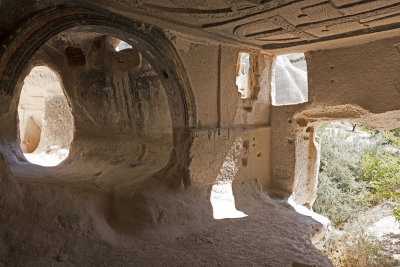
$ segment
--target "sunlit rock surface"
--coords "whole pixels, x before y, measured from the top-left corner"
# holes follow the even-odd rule
[[[58,264],[72,266],[158,265],[173,266],[331,266],[331,262],[311,243],[324,226],[311,216],[300,214],[304,207],[311,208],[316,192],[318,161],[318,147],[314,129],[322,122],[335,120],[363,123],[371,128],[399,128],[399,48],[398,1],[333,1],[317,3],[310,1],[113,1],[42,1],[2,0],[0,6],[0,178],[0,265],[46,266]],[[46,114],[44,89],[52,85],[57,77],[68,108]],[[23,95],[24,81],[34,67],[49,67],[56,74],[33,86],[35,90],[26,99]],[[68,154],[58,166],[44,167],[27,161],[44,160],[51,165]],[[32,107],[18,107],[18,103],[33,98],[37,100]],[[65,123],[62,110],[70,110],[72,128]],[[305,61],[296,57],[278,58],[296,52],[304,53]],[[241,67],[241,53],[250,55]],[[287,201],[293,194],[296,207]],[[49,101],[57,106],[60,98]]]

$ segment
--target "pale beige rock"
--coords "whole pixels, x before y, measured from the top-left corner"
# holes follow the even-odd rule
[[[61,81],[51,69],[45,66],[36,66],[31,70],[29,74],[24,80],[24,84],[21,91],[18,107],[20,142],[21,149],[25,153],[28,160],[35,158],[33,163],[46,166],[52,166],[64,160],[68,153],[58,153],[59,150],[68,150],[72,141],[74,132],[73,119],[67,100],[63,92]],[[30,155],[31,153],[40,154],[43,159],[41,160],[35,155]],[[54,162],[48,163],[51,157],[57,160]],[[56,158],[55,154],[59,154]]]
[[[2,0],[0,4],[0,153],[0,264],[45,266],[57,264],[91,266],[139,265],[198,266],[332,266],[314,244],[320,246],[329,222],[315,220],[310,209],[315,198],[318,164],[318,145],[314,132],[319,123],[334,120],[357,121],[376,128],[399,127],[399,26],[398,1],[263,1],[113,1],[75,1],[74,6],[68,1]],[[309,91],[307,104],[271,107],[271,81],[274,56],[288,52],[306,52]],[[41,90],[53,84],[55,78],[49,76],[46,83],[30,80],[36,94],[20,100],[21,104],[37,95],[35,105],[20,110],[22,128],[18,130],[18,103],[24,80],[34,66],[48,66],[57,74],[73,117],[74,135],[60,136],[70,126],[48,122],[65,113],[66,109],[48,113],[44,124],[40,118],[44,102],[57,106],[61,99],[54,95],[47,98]],[[28,151],[38,145],[39,128],[41,142],[72,142],[68,159],[56,167],[45,168],[27,163],[20,148],[19,137]],[[250,53],[249,89],[247,98],[242,99],[236,85],[238,52]],[[211,200],[222,200],[231,205],[225,210],[242,216],[224,215],[225,219],[216,220]],[[287,201],[290,196],[296,205],[308,215],[299,214]],[[133,47],[122,50],[116,49],[121,39]],[[219,185],[223,185],[230,196],[214,194],[223,191]],[[45,128],[56,135],[44,135]]]

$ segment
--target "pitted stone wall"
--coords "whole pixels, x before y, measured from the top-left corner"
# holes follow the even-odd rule
[[[308,133],[314,133],[319,123],[326,121],[346,121],[357,122],[374,129],[390,129],[399,127],[400,105],[398,105],[400,98],[399,88],[400,78],[396,73],[400,70],[400,54],[398,49],[399,37],[367,44],[344,48],[310,52],[307,56],[309,87],[309,102],[305,104],[272,108],[272,126],[271,155],[280,155],[276,157],[272,156],[272,187],[281,191],[288,196],[294,191],[300,200],[301,204],[310,202],[305,200],[315,194],[315,190],[306,190],[315,186],[315,175],[309,174],[309,169],[317,159],[315,152],[306,158],[305,154],[313,150],[312,140],[315,134],[310,134],[305,141],[304,132],[308,129]]]

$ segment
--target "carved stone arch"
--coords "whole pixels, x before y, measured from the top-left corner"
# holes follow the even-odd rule
[[[175,183],[180,181],[186,185],[190,184],[188,171],[190,146],[190,133],[188,129],[196,125],[196,110],[194,98],[189,80],[179,54],[160,28],[124,17],[107,11],[85,7],[68,5],[46,9],[32,17],[10,35],[0,48],[0,94],[5,97],[0,106],[0,115],[8,112],[19,95],[18,90],[22,75],[26,74],[29,61],[40,47],[53,37],[61,32],[82,26],[95,27],[103,32],[125,41],[140,52],[152,66],[158,75],[166,93],[172,121],[174,150],[170,156],[170,160],[166,168],[173,165],[177,166],[178,173],[171,176]],[[6,127],[13,127],[17,122],[8,121]],[[15,136],[6,136],[11,141]]]
[[[0,94],[12,96],[15,94],[15,86],[28,61],[39,48],[52,37],[63,31],[79,26],[95,26],[103,28],[117,38],[124,36],[124,41],[131,44],[142,53],[152,65],[160,76],[168,98],[174,128],[184,128],[196,126],[196,111],[193,93],[184,67],[175,48],[165,36],[162,30],[154,26],[133,20],[107,11],[78,6],[60,6],[44,10],[28,20],[7,39],[0,51]]]

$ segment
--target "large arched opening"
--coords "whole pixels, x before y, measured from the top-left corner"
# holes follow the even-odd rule
[[[14,48],[6,51],[0,60],[6,68],[0,70],[2,100],[1,117],[7,130],[0,133],[4,144],[0,149],[5,156],[16,179],[29,182],[36,178],[44,182],[69,184],[80,188],[87,185],[94,190],[101,190],[107,200],[99,208],[108,224],[116,230],[127,231],[152,221],[148,208],[143,208],[143,184],[162,183],[175,187],[189,184],[188,171],[190,141],[188,128],[195,124],[195,107],[188,79],[175,48],[158,28],[118,16],[78,7],[64,7],[51,10],[37,16],[35,24],[22,27],[20,34],[9,41],[9,46]],[[66,99],[70,106],[75,130],[68,157],[63,163],[53,168],[45,168],[25,162],[18,137],[18,104],[25,78],[35,66],[47,66],[58,74]]]
[[[195,124],[195,108],[190,86],[183,67],[178,55],[174,48],[165,37],[161,30],[148,25],[108,13],[103,13],[80,7],[63,7],[54,9],[37,15],[35,25],[26,25],[22,27],[19,35],[9,40],[9,45],[14,47],[14,53],[9,50],[3,54],[2,61],[9,67],[0,70],[2,84],[1,89],[2,93],[8,95],[9,102],[2,107],[4,112],[8,106],[11,113],[17,111],[10,106],[15,105],[15,100],[21,90],[23,79],[28,73],[28,69],[39,63],[44,63],[59,73],[66,88],[67,99],[71,102],[73,113],[83,106],[74,104],[77,94],[76,85],[67,84],[74,77],[66,77],[71,74],[59,67],[65,63],[72,69],[82,73],[83,68],[87,68],[87,63],[92,61],[94,68],[88,75],[97,76],[95,68],[102,65],[106,67],[102,71],[112,76],[106,65],[115,64],[119,72],[128,71],[120,68],[137,68],[136,57],[140,57],[140,67],[152,69],[146,75],[151,72],[165,93],[168,109],[167,113],[171,114],[171,128],[173,136],[174,157],[184,157],[181,150],[188,146],[179,140],[186,134],[184,129]],[[116,51],[113,42],[122,40],[135,49]],[[105,93],[106,89],[95,92],[87,90],[79,97],[90,97],[89,95]],[[107,56],[96,56],[95,48],[109,51]],[[79,119],[75,118],[77,136],[81,133],[86,126],[80,128]],[[76,45],[77,41],[88,45],[87,51]],[[122,105],[128,105],[124,99],[126,93],[122,92],[120,99]],[[126,82],[126,78],[120,77],[121,81],[115,81],[115,85]],[[135,82],[142,83],[139,78],[143,78],[143,73],[138,79],[127,82]],[[15,131],[10,131],[10,138],[17,136]],[[60,52],[64,53],[65,58],[60,60]],[[126,57],[127,53],[134,53],[130,57]],[[99,82],[96,76],[92,82]],[[127,59],[132,62],[120,62]],[[74,154],[74,142],[71,149]],[[84,109],[91,109],[87,105]],[[155,114],[153,109],[150,114]],[[107,20],[112,16],[113,20]],[[64,44],[68,47],[60,47]],[[160,110],[162,114],[167,112]],[[123,127],[121,121],[119,127]],[[181,163],[185,160],[177,160]],[[88,50],[90,54],[85,54]],[[119,79],[114,75],[114,79]]]

